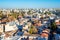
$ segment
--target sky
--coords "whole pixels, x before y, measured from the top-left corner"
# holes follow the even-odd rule
[[[0,8],[60,8],[60,0],[0,0]]]

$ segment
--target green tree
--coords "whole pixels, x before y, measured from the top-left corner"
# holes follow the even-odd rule
[[[34,34],[38,32],[37,28],[33,26],[32,26],[29,31],[30,34]]]
[[[4,17],[3,16],[2,11],[0,11],[0,18]]]
[[[55,22],[51,22],[51,29],[53,30],[57,29],[55,28],[57,27]]]
[[[43,14],[51,14],[51,12],[46,12]]]

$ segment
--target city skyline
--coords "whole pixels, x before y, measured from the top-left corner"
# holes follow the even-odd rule
[[[60,3],[60,0],[0,0],[0,8],[60,8],[60,4],[59,6]]]

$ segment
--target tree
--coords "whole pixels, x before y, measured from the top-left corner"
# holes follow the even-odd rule
[[[51,22],[51,29],[54,31],[57,27],[55,22],[53,22],[55,21]]]
[[[43,14],[49,14],[50,16],[51,12],[46,12]]]
[[[29,31],[30,34],[34,34],[38,32],[37,28],[33,26],[32,26]]]
[[[33,14],[30,9],[27,13],[29,15]]]
[[[2,11],[0,11],[0,18],[2,18],[3,14],[2,15]]]

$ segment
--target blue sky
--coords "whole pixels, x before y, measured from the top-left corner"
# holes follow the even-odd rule
[[[60,0],[0,0],[0,8],[60,8]]]

